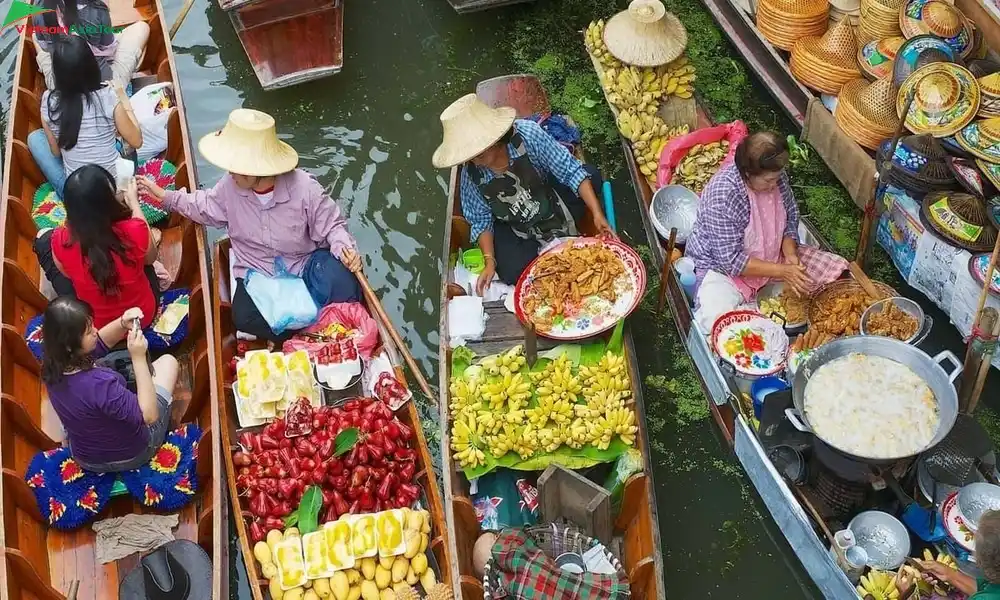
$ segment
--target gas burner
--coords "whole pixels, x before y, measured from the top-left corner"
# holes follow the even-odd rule
[[[820,463],[840,479],[851,482],[868,485],[872,480],[872,466],[868,463],[852,459],[834,450],[816,437],[813,444],[814,454]]]
[[[824,504],[832,516],[843,519],[864,505],[869,487],[868,482],[850,481],[839,476],[830,469],[822,467],[817,470],[815,483],[810,487],[816,498]]]

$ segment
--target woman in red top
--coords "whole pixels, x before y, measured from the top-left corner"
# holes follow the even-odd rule
[[[66,213],[66,225],[41,232],[34,246],[43,270],[58,295],[74,296],[90,305],[94,314],[94,326],[99,328],[115,320],[129,307],[138,307],[144,315],[141,322],[143,328],[149,327],[157,312],[159,289],[157,277],[152,265],[156,258],[160,231],[148,227],[139,204],[136,184],[132,182],[121,201],[116,191],[115,181],[108,171],[98,165],[87,165],[76,170],[67,178],[63,197]]]

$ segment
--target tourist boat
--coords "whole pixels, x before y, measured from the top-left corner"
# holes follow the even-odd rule
[[[485,10],[520,3],[529,2],[532,0],[449,0],[450,5],[460,14]]]
[[[614,522],[615,544],[621,550],[620,559],[631,586],[632,597],[639,599],[665,598],[665,593],[659,532],[639,372],[631,336],[626,328],[624,344],[638,429],[636,440],[644,459],[643,471],[627,481],[623,497],[621,511]],[[439,365],[441,397],[439,403],[442,427],[442,457],[446,507],[450,529],[448,552],[455,567],[452,580],[455,596],[464,600],[482,600],[484,591],[483,582],[474,575],[472,561],[474,544],[481,532],[469,491],[469,482],[452,460],[450,446],[449,388],[451,373],[451,350],[442,343],[439,355]],[[533,75],[510,75],[483,81],[477,87],[477,94],[488,106],[513,106],[520,118],[549,110],[548,100],[540,82]],[[492,355],[524,343],[526,335],[518,318],[504,307],[502,302],[488,302],[483,305],[488,315],[486,330],[481,339],[467,344],[478,357]],[[457,167],[451,170],[448,212],[451,224],[446,233],[443,248],[443,261],[446,266],[453,251],[468,247],[469,225],[462,215],[458,184],[459,171]],[[446,277],[442,284],[440,338],[448,341],[448,312],[446,308],[455,288]],[[537,351],[554,347],[556,342],[538,337]],[[584,232],[592,231],[592,224],[583,224]]]
[[[219,0],[219,7],[228,14],[244,49],[264,90],[279,89],[337,74],[343,68],[343,0],[295,0],[291,2],[276,0]]]
[[[241,431],[229,375],[224,375],[217,380],[223,422],[222,435],[229,493],[235,518],[236,531],[254,600],[267,599],[267,579],[262,577],[253,553],[247,525],[241,515],[247,511],[246,499],[238,494],[232,454],[240,447],[234,442]],[[431,455],[428,448],[415,403],[411,399],[395,415],[415,432],[417,460],[416,484],[422,488],[423,494],[420,503],[431,514],[432,530],[427,555],[432,553],[438,567],[439,581],[447,581],[451,578],[446,543],[447,528],[444,509]],[[212,313],[214,328],[216,367],[221,373],[229,373],[224,367],[237,355],[237,340],[232,318],[230,298],[230,239],[225,237],[215,244],[213,254],[214,271]],[[378,325],[381,342],[395,368],[397,379],[406,385],[400,350],[394,345],[388,331],[390,324],[379,320],[378,311],[371,311]],[[370,303],[378,299],[366,297],[366,301]]]
[[[40,127],[39,100],[46,86],[37,68],[33,43],[21,34],[14,74],[0,216],[4,258],[0,279],[2,328],[0,335],[0,455],[4,472],[0,481],[3,550],[0,571],[0,597],[5,600],[64,599],[75,581],[79,583],[75,598],[82,600],[108,600],[118,598],[121,579],[140,563],[138,554],[102,566],[95,557],[95,532],[88,526],[67,532],[49,528],[40,515],[33,495],[23,479],[28,463],[36,453],[57,446],[43,420],[45,396],[39,365],[23,338],[28,321],[45,310],[48,300],[39,287],[45,282],[31,245],[37,233],[31,214],[34,193],[44,180],[25,143],[29,132]],[[174,214],[163,232],[159,258],[174,277],[175,286],[190,289],[188,337],[177,354],[182,371],[174,395],[174,415],[203,428],[198,465],[199,493],[195,500],[180,511],[175,537],[199,543],[213,560],[212,598],[223,598],[228,571],[227,535],[223,527],[221,471],[219,451],[215,345],[210,339],[206,247],[203,229]],[[169,119],[166,159],[177,167],[176,186],[197,189],[195,163],[188,138],[184,104],[162,9],[158,0],[137,0],[135,6],[112,3],[112,21],[123,26],[141,19],[150,25],[151,34],[135,80],[171,81],[178,108]],[[102,518],[142,511],[129,495],[114,498]]]

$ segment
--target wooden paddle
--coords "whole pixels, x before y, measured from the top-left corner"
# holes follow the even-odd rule
[[[861,286],[865,293],[876,300],[882,299],[883,294],[879,292],[870,279],[857,262],[852,261],[849,265],[849,268],[851,273]]]
[[[168,37],[172,40],[178,30],[186,18],[195,1],[193,0],[185,0],[185,1],[177,17],[171,26],[168,33]]]
[[[391,338],[402,354],[404,359],[425,396],[437,406],[437,398],[423,374],[421,369],[413,357],[408,347],[404,342],[386,313],[379,299],[362,271],[359,271],[355,274],[360,284],[368,304],[377,314],[378,318],[384,323]]]

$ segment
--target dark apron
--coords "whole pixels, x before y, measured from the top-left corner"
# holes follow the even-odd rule
[[[535,240],[546,242],[559,237],[579,235],[574,219],[565,202],[554,189],[548,178],[541,176],[530,160],[522,136],[515,131],[510,142],[514,149],[511,164],[505,172],[486,183],[480,169],[471,164],[467,166],[468,173],[482,194],[496,219],[507,224],[517,237],[526,240]]]

